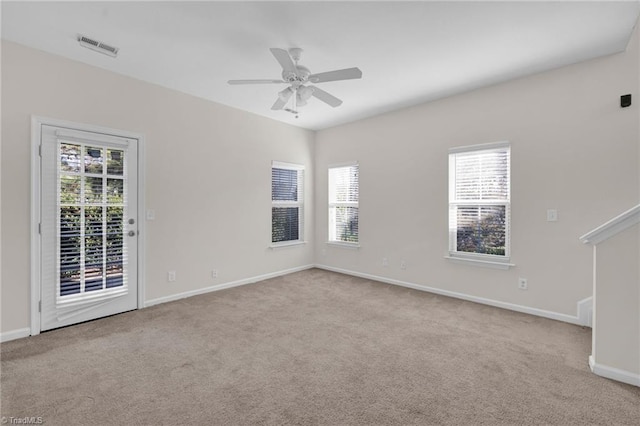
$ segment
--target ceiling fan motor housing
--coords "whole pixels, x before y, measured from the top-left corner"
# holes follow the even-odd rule
[[[307,81],[309,76],[311,73],[309,69],[305,67],[300,65],[296,65],[296,72],[287,71],[283,71],[282,76],[284,81],[291,83],[300,82],[298,83],[303,83]]]

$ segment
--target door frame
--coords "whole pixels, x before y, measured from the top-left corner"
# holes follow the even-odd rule
[[[41,314],[40,310],[42,278],[41,264],[42,256],[42,247],[40,231],[41,215],[41,162],[40,149],[43,125],[68,128],[87,132],[100,133],[137,140],[137,168],[138,176],[137,183],[138,199],[137,203],[138,215],[138,249],[136,254],[138,258],[137,277],[137,309],[144,308],[145,292],[145,237],[146,233],[144,208],[145,204],[145,146],[143,134],[117,129],[39,116],[31,115],[31,191],[30,214],[31,218],[30,243],[30,335],[40,334],[41,328]]]

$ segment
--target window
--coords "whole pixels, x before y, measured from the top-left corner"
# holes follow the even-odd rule
[[[275,162],[272,163],[272,244],[275,245],[303,241],[303,218],[304,214],[303,209],[303,177],[304,167],[298,165]]]
[[[510,219],[510,143],[496,143],[450,149],[449,158],[449,246],[450,256],[467,257],[492,261],[508,261],[510,254],[509,241]]]
[[[358,163],[349,165],[329,168],[329,242],[343,243],[357,245],[359,241],[358,226],[359,171]]]

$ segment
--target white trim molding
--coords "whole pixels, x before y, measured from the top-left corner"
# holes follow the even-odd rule
[[[316,264],[316,268],[372,280],[432,293],[473,302],[505,309],[560,321],[578,325],[582,325],[578,316],[574,316],[511,303],[494,300],[466,294],[422,285],[394,279],[338,268],[331,267],[326,265]]]
[[[508,259],[504,262],[500,261],[484,260],[486,259],[466,257],[454,255],[446,255],[444,258],[455,263],[464,264],[482,267],[494,269],[508,270],[509,269],[516,266],[515,264],[509,262]]]
[[[307,244],[307,241],[303,241],[297,240],[295,241],[288,241],[276,243],[272,243],[269,247],[269,249],[274,250],[276,250],[284,248],[290,248],[298,246],[303,246]]]
[[[359,243],[354,243],[335,241],[327,241],[326,244],[328,246],[350,249],[358,249],[361,247]]]
[[[31,227],[30,240],[30,335],[36,335],[40,333],[40,298],[41,270],[40,266],[41,262],[41,250],[40,227],[41,219],[40,215],[41,201],[41,166],[40,162],[41,132],[42,125],[48,122],[46,118],[31,116],[31,151],[30,172],[31,178],[30,193],[30,223]]]
[[[278,271],[257,276],[229,282],[180,293],[149,300],[145,302],[144,307],[148,307],[181,299],[212,292],[254,283],[268,279],[289,274],[292,273],[314,268],[314,265],[305,265],[299,267]]]
[[[22,329],[13,330],[1,333],[0,334],[0,342],[4,343],[5,342],[22,338],[30,336],[30,328],[20,328]]]
[[[596,245],[606,240],[620,232],[640,222],[640,204],[639,204],[608,221],[602,225],[587,233],[580,237],[580,239],[583,243],[588,244]]]
[[[589,365],[592,372],[597,375],[603,377],[621,382],[640,387],[640,374],[631,372],[608,366],[597,363],[592,354],[589,358]]]
[[[511,141],[498,141],[496,142],[492,142],[474,145],[460,146],[449,148],[449,154],[467,152],[481,150],[498,149],[502,148],[511,147]]]

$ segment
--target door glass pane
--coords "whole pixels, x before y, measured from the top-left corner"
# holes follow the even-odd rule
[[[85,291],[91,291],[103,289],[104,255],[104,246],[103,237],[104,233],[103,224],[103,207],[85,207]]]
[[[107,202],[110,204],[120,204],[124,202],[123,195],[124,183],[123,179],[115,179],[107,178]]]
[[[80,251],[81,243],[81,208],[76,206],[71,207],[61,207],[60,216],[60,261],[59,265],[60,291],[60,296],[72,294],[80,293],[81,289],[81,255]]]
[[[85,203],[102,203],[103,199],[103,178],[99,177],[87,177],[84,179],[85,185]]]
[[[124,152],[122,150],[108,149],[107,152],[107,174],[112,175],[123,175]]]
[[[123,277],[124,269],[124,247],[123,243],[124,229],[123,207],[107,207],[107,219],[106,254],[107,260],[106,269],[106,288],[116,287],[124,285]]]
[[[64,172],[80,172],[80,160],[81,146],[79,145],[63,143],[60,147],[61,165],[60,170]]]
[[[60,200],[61,204],[75,204],[79,203],[80,199],[81,180],[80,176],[72,176],[64,175],[60,177]]]
[[[84,157],[85,173],[103,174],[103,149],[98,147],[86,147],[85,155]]]

